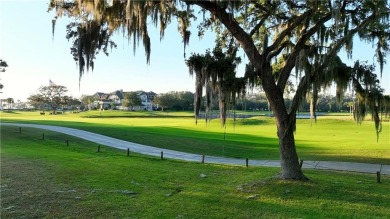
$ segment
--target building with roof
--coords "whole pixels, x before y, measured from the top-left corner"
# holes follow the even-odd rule
[[[109,93],[97,92],[93,95],[95,99],[93,106],[94,108],[104,110],[110,109],[114,109],[129,110],[127,107],[122,106],[124,98],[126,93],[130,93],[128,92],[123,92],[123,90],[119,90]],[[142,105],[141,106],[137,106],[130,110],[146,110],[152,111],[154,109],[153,100],[154,98],[157,94],[151,91],[152,92],[147,92],[140,90],[142,91],[136,91],[136,92],[138,96],[141,100]]]

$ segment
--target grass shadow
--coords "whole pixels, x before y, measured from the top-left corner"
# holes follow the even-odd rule
[[[13,114],[20,114],[20,113],[15,111],[9,110],[3,109],[5,110],[0,111],[0,112],[4,113]]]

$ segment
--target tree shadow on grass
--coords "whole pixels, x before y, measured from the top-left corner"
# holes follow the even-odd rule
[[[112,137],[123,140],[164,149],[168,149],[209,156],[229,157],[243,159],[248,158],[250,159],[279,160],[279,153],[278,138],[274,137],[236,133],[228,133],[213,131],[207,132],[177,127],[155,126],[132,126],[101,124],[97,125],[92,123],[84,122],[67,122],[30,120],[23,122],[36,124],[59,125],[79,129]],[[299,140],[296,142],[299,159],[308,160],[357,162],[367,163],[390,164],[390,160],[383,156],[379,157],[370,157],[366,154],[349,154],[346,152],[342,153],[328,148],[320,147],[314,145],[310,141]]]
[[[226,157],[260,159],[279,159],[278,141],[276,137],[270,137],[242,134],[229,133],[225,134],[222,129],[220,132],[211,131],[207,132],[174,127],[154,126],[130,126],[118,125],[114,126],[106,125],[100,125],[84,122],[66,122],[30,120],[23,122],[32,124],[59,125],[79,129],[112,137],[119,139],[141,144],[162,148],[204,155]]]
[[[20,113],[15,111],[9,110],[3,109],[5,110],[0,111],[3,113],[16,114],[20,114]]]

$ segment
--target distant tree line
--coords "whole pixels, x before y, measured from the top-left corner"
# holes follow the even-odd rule
[[[89,110],[93,109],[92,105],[95,100],[94,95],[82,95],[80,100],[66,95],[67,89],[63,86],[42,86],[37,94],[31,95],[28,99],[30,104],[36,109],[44,110],[50,108],[54,113],[59,108]],[[161,93],[154,98],[153,103],[157,106],[157,110],[184,111],[190,111],[194,110],[194,93],[189,91],[171,91],[166,93]],[[329,94],[319,94],[317,103],[316,104],[316,112],[349,112],[353,109],[354,101],[355,103],[354,95],[348,95],[342,98],[341,101],[337,101],[337,97]],[[234,108],[235,110],[252,111],[269,111],[269,104],[263,92],[257,92],[259,93],[247,94],[236,101]],[[123,104],[122,105],[130,108],[135,106],[140,105],[140,99],[133,91],[124,96]],[[298,111],[305,112],[310,112],[310,100],[303,102]],[[211,110],[218,110],[218,98],[215,94],[211,99]],[[13,102],[12,98],[2,99],[2,103],[8,103],[9,107]],[[285,98],[286,107],[290,106],[292,100],[288,98]],[[388,102],[390,102],[390,96],[386,96]],[[204,96],[201,101],[206,101]],[[204,107],[200,110],[205,111]]]
[[[163,110],[184,111],[189,111],[194,109],[194,93],[189,91],[171,91],[166,93],[162,93],[157,96],[153,102],[158,105],[159,109]],[[337,101],[336,95],[326,94],[319,94],[318,99],[316,106],[316,112],[349,112],[355,100],[352,95],[348,95],[343,97],[341,101]],[[252,94],[249,94],[237,100],[235,106],[234,110],[253,111],[266,111],[270,110],[268,101],[264,93],[256,93]],[[305,101],[300,105],[299,111],[306,112],[310,112],[310,101]],[[218,110],[218,97],[214,95],[211,99],[211,110]],[[290,98],[286,98],[286,108],[290,106],[292,101]],[[204,97],[202,101],[206,101]],[[202,112],[206,109],[202,108]]]
[[[341,101],[337,101],[336,96],[327,94],[319,94],[317,103],[316,104],[316,112],[336,112],[349,111],[355,100],[352,96],[347,96],[343,97]],[[238,100],[234,109],[247,111],[256,110],[266,111],[269,110],[269,105],[264,93],[258,93],[257,94],[253,94],[245,96],[245,97]],[[299,108],[299,111],[310,112],[310,101],[304,101]],[[285,99],[286,107],[290,107],[292,101],[289,97]]]
[[[166,109],[177,111],[184,111],[193,110],[194,97],[194,93],[187,91],[171,91],[166,93],[162,93],[156,96],[154,100],[153,99],[154,104],[158,105],[158,109],[160,109],[163,111]]]

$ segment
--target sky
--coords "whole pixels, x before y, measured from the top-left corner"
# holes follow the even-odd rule
[[[170,25],[166,31],[164,39],[160,42],[159,31],[155,28],[150,26],[149,30],[151,37],[151,49],[150,66],[146,62],[146,57],[141,43],[134,56],[132,43],[118,33],[114,38],[118,47],[112,50],[108,57],[100,53],[95,60],[95,67],[93,71],[86,72],[79,83],[78,67],[70,52],[71,42],[65,39],[65,27],[69,19],[61,18],[57,20],[54,38],[52,34],[52,20],[54,16],[53,12],[48,13],[47,9],[49,0],[0,0],[0,58],[7,62],[9,66],[5,72],[0,73],[0,82],[4,85],[0,99],[11,97],[15,100],[25,101],[30,94],[37,93],[38,87],[49,85],[49,79],[57,84],[66,86],[72,96],[79,97],[83,94],[91,95],[97,92],[112,92],[117,90],[130,91],[142,90],[163,93],[171,91],[194,91],[195,80],[188,72],[188,68],[185,63],[183,44],[175,24]],[[186,49],[186,58],[190,56],[192,52],[203,54],[208,48],[214,48],[214,35],[210,32],[200,40],[194,31],[190,40],[190,44]],[[355,40],[354,45],[353,60],[347,60],[345,55],[341,55],[347,64],[352,65],[355,60],[367,60],[369,64],[375,63],[374,53],[375,49],[371,45]],[[390,57],[387,55],[388,63],[384,67],[381,85],[389,95],[390,91]],[[243,75],[243,64],[238,70],[238,75]],[[246,58],[242,57],[243,63],[247,62]]]

